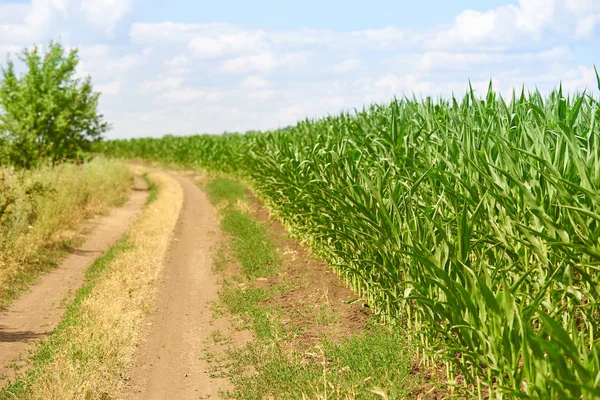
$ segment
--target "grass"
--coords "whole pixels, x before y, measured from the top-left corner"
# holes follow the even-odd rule
[[[5,282],[3,284],[4,288],[0,290],[0,309],[4,308],[17,298],[29,288],[38,282],[40,277],[44,274],[59,266],[69,253],[69,249],[78,247],[84,241],[83,236],[77,236],[72,238],[66,239],[61,243],[50,243],[39,249],[27,260],[27,267],[16,271],[8,275]]]
[[[148,187],[148,193],[149,193],[148,197],[146,201],[146,205],[152,204],[153,202],[157,200],[158,196],[159,189],[155,182],[150,179],[147,172],[141,175],[143,179],[146,183]]]
[[[128,196],[123,196],[119,198],[118,198],[110,204],[113,207],[122,207],[126,204],[128,200]]]
[[[303,352],[289,352],[281,345],[270,346],[251,344],[245,348],[230,353],[235,363],[230,373],[237,392],[230,394],[236,399],[244,400],[269,398],[284,399],[394,399],[407,398],[414,383],[410,373],[411,358],[406,348],[406,339],[400,335],[380,327],[375,327],[367,333],[351,337],[340,343],[334,343],[324,340],[320,345]],[[251,375],[246,374],[249,368],[255,371]]]
[[[328,325],[333,324],[339,321],[339,315],[335,313],[330,304],[327,303],[315,309],[314,312],[316,319],[317,324],[322,325]]]
[[[230,179],[220,178],[216,178],[211,180],[205,185],[204,189],[212,203],[216,206],[223,202],[226,202],[232,205],[236,203],[239,200],[243,200],[245,196],[245,189],[243,185],[236,181]]]
[[[179,185],[165,174],[153,173],[148,178],[156,182],[159,192],[152,208],[145,208],[126,236],[107,253],[96,261],[86,272],[86,283],[77,293],[74,301],[70,303],[62,321],[52,334],[40,343],[30,359],[31,368],[0,392],[0,399],[72,399],[76,398],[103,399],[116,398],[126,378],[127,367],[139,338],[139,332],[155,293],[155,286],[168,250],[172,233],[183,201],[183,194]]]
[[[223,273],[227,270],[226,263],[237,262],[241,268],[239,274],[234,274],[231,281],[224,279],[220,297],[221,307],[237,321],[237,328],[252,330],[255,340],[240,349],[230,349],[224,359],[211,352],[205,359],[213,364],[215,376],[229,376],[236,389],[224,396],[242,400],[273,398],[282,399],[326,398],[331,399],[382,399],[382,393],[392,399],[406,396],[414,380],[409,375],[413,352],[407,350],[407,339],[397,332],[374,324],[370,329],[339,342],[324,339],[310,348],[298,347],[294,339],[299,329],[291,322],[283,322],[287,317],[274,299],[275,294],[293,289],[303,282],[287,282],[265,289],[256,286],[257,278],[277,274],[281,267],[279,254],[265,227],[235,205],[244,200],[244,186],[232,180],[220,179],[207,182],[206,190],[213,204],[220,205],[223,230],[232,237],[232,241],[217,253],[215,269]],[[336,323],[340,318],[328,303],[318,307],[307,307],[302,316],[314,319],[320,326]],[[216,330],[215,341],[223,342],[223,334]]]
[[[38,281],[39,277],[59,265],[68,254],[68,250],[81,242],[84,223],[87,218],[104,212],[109,206],[123,204],[131,187],[132,175],[124,165],[97,159],[81,166],[67,164],[53,168],[45,167],[37,170],[16,172],[0,171],[0,308],[4,308],[30,286]]]
[[[238,182],[228,179],[218,178],[209,181],[204,188],[210,200],[214,205],[223,207],[222,212],[221,227],[225,233],[233,238],[230,249],[232,254],[239,260],[244,274],[248,277],[255,278],[275,275],[279,260],[279,256],[272,242],[267,236],[265,228],[257,222],[246,212],[235,206],[244,201],[245,197],[245,187]]]
[[[78,326],[82,317],[82,305],[85,299],[91,295],[97,280],[116,258],[133,249],[128,237],[124,237],[107,252],[96,260],[86,271],[86,280],[84,285],[78,289],[74,298],[67,308],[61,321],[48,338],[41,341],[31,359],[30,368],[26,373],[20,376],[0,391],[0,400],[5,400],[27,397],[29,388],[44,372],[44,368],[54,360],[54,354],[59,353],[64,347],[69,346],[69,336],[63,332]],[[89,357],[86,351],[79,349],[73,349],[73,359],[83,361]]]
[[[272,339],[283,333],[280,326],[279,319],[280,312],[275,308],[264,303],[270,296],[264,290],[252,287],[244,289],[237,287],[231,287],[226,284],[220,294],[220,298],[227,311],[238,318],[241,323],[236,327],[241,330],[250,329],[258,340]]]
[[[228,234],[233,237],[232,248],[232,252],[239,261],[243,272],[246,276],[256,278],[270,276],[276,273],[279,256],[273,244],[266,235],[265,229],[249,215],[242,211],[232,209],[225,212],[221,223],[222,229]]]

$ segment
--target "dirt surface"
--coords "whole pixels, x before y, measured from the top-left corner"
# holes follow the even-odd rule
[[[60,321],[64,312],[64,304],[69,304],[78,288],[83,284],[86,270],[96,258],[104,253],[122,237],[139,215],[147,198],[147,186],[141,178],[136,177],[133,191],[127,203],[122,207],[112,209],[108,215],[95,218],[90,221],[90,232],[82,246],[71,250],[70,254],[60,267],[42,277],[41,281],[9,306],[6,310],[0,311],[0,386],[15,376],[15,369],[10,365],[23,366],[22,359],[27,356],[27,351],[32,348],[32,342],[50,333]]]
[[[219,283],[212,271],[213,259],[222,239],[217,213],[204,193],[186,177],[176,177],[184,190],[184,204],[174,233],[174,237],[157,296],[154,312],[148,317],[142,341],[136,353],[129,375],[129,386],[119,398],[132,399],[218,399],[220,392],[232,389],[226,378],[211,377],[211,365],[206,359],[206,351],[215,343],[212,336],[216,330],[231,337],[231,346],[243,345],[248,338],[243,332],[234,332],[226,319],[213,319],[211,305],[218,300]]]
[[[292,290],[277,293],[270,301],[283,309],[288,317],[284,322],[291,323],[301,331],[296,339],[300,345],[309,346],[317,344],[324,337],[335,341],[364,331],[369,317],[369,311],[364,305],[364,301],[357,301],[357,296],[344,284],[327,263],[312,254],[295,239],[291,238],[286,229],[278,220],[271,218],[268,212],[250,192],[246,194],[252,198],[252,211],[255,218],[266,226],[269,234],[273,239],[282,254],[283,270],[278,276],[266,279],[259,286],[271,287],[294,281]]]

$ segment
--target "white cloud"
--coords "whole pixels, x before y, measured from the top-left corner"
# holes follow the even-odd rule
[[[112,36],[116,25],[126,15],[131,11],[132,5],[132,0],[82,0],[81,8],[88,21],[102,29],[107,35]]]
[[[253,91],[248,93],[248,99],[252,100],[256,100],[263,101],[271,98],[274,96],[275,92],[271,90],[256,90],[258,91]]]
[[[108,61],[104,64],[104,68],[107,72],[116,73],[122,73],[131,71],[137,68],[141,65],[142,60],[142,56],[139,54],[131,54],[119,58]]]
[[[472,52],[468,53],[460,52],[427,52],[422,55],[419,65],[421,69],[429,71],[438,70],[471,70],[486,65],[522,65],[522,63],[534,63],[558,61],[562,61],[573,58],[574,54],[565,46],[558,46],[553,48],[535,53],[521,53],[507,54],[503,52],[485,53],[487,52]]]
[[[559,0],[519,0],[519,7],[516,11],[517,18],[516,23],[517,27],[532,33],[539,39],[542,29],[552,23],[554,19],[556,11],[556,6]]]
[[[571,12],[579,15],[583,15],[596,12],[600,12],[600,3],[596,0],[566,0],[566,8]]]
[[[331,30],[321,30],[305,28],[291,31],[281,31],[269,32],[269,38],[270,42],[277,46],[282,46],[288,48],[294,48],[311,46],[316,45],[327,45],[338,41],[341,35]]]
[[[75,21],[80,21],[89,26],[111,36],[115,27],[130,10],[132,0],[33,0],[28,4],[8,2],[0,4],[0,40],[30,45],[43,40],[61,38],[67,41],[71,36]]]
[[[280,67],[281,61],[272,53],[263,53],[258,55],[244,56],[237,57],[226,61],[223,65],[222,69],[225,71],[235,73],[264,72],[270,72]]]
[[[107,82],[109,83],[98,84],[94,85],[94,89],[97,91],[101,92],[104,96],[116,96],[120,94],[122,87],[122,83],[118,81]]]
[[[190,66],[190,61],[187,56],[183,55],[178,55],[178,56],[164,60],[164,65],[170,68],[186,68]]]
[[[170,91],[160,95],[154,98],[154,103],[160,105],[178,103],[184,103],[202,99],[206,96],[205,92],[201,90],[189,89],[182,89]]]
[[[254,55],[242,56],[230,59],[224,62],[222,66],[222,71],[241,74],[250,73],[266,73],[274,71],[283,66],[294,68],[306,64],[310,56],[308,53],[303,52],[293,53],[276,54],[269,52]]]
[[[199,37],[192,40],[189,45],[193,51],[196,57],[203,59],[209,59],[216,58],[220,57],[224,55],[228,49],[226,48],[225,44],[216,39],[201,37]]]
[[[105,59],[110,56],[111,52],[111,46],[103,44],[96,45],[79,47],[78,52],[81,57],[85,59]]]
[[[266,36],[265,32],[260,30],[251,32],[243,31],[234,33],[222,34],[215,37],[199,36],[191,40],[189,46],[192,50],[195,56],[202,59],[208,59],[219,58],[225,56],[236,56],[242,54],[252,54],[264,51],[270,47],[266,40]]]
[[[355,38],[359,39],[359,42],[367,42],[373,45],[383,48],[391,46],[395,44],[403,44],[414,41],[419,36],[412,32],[406,32],[408,31],[393,26],[392,26],[381,29],[369,29],[362,31],[356,32],[352,34]]]
[[[33,0],[28,4],[0,3],[0,52],[14,51],[61,36],[67,46],[80,45],[81,63],[76,73],[81,77],[91,74],[97,89],[102,90],[101,111],[114,126],[113,136],[173,133],[214,132],[271,128],[293,124],[299,119],[359,108],[372,101],[387,101],[393,96],[462,94],[470,79],[477,91],[484,93],[492,76],[496,88],[504,94],[522,84],[548,91],[561,80],[570,91],[588,87],[590,93],[596,93],[595,73],[589,64],[597,47],[600,22],[600,0],[506,0],[505,5],[464,11],[446,18],[447,26],[430,26],[425,17],[419,29],[407,29],[401,26],[386,26],[354,31],[304,28],[296,29],[255,29],[226,23],[128,22],[136,19],[136,7],[153,7],[153,2],[142,3],[131,0]]]
[[[184,80],[183,78],[167,77],[165,78],[159,78],[152,80],[147,80],[143,82],[140,86],[140,93],[160,92],[166,90],[170,90],[177,89],[180,87]]]
[[[252,75],[254,76],[249,76],[244,79],[241,84],[241,87],[245,89],[262,89],[270,87],[273,84],[260,76]]]
[[[361,99],[364,104],[386,102],[395,97],[400,98],[404,96],[410,97],[415,96],[419,98],[426,96],[431,96],[435,97],[442,96],[446,97],[450,96],[454,93],[460,95],[464,93],[467,88],[468,81],[452,80],[437,81],[434,75],[421,72],[413,72],[404,74],[389,73],[373,79],[369,79],[359,82],[358,85],[363,96]],[[486,93],[489,84],[489,80],[487,77],[483,79],[474,79],[470,82],[476,93],[481,94]],[[505,87],[496,79],[496,90],[501,90]]]
[[[12,57],[16,54],[20,53],[22,51],[22,47],[18,45],[5,44],[1,43],[0,44],[0,63],[1,65],[4,61],[5,56],[9,55]]]
[[[594,18],[590,18],[589,14],[593,12],[600,12],[600,3],[595,0],[519,0],[517,5],[510,4],[485,11],[465,10],[456,17],[452,26],[433,34],[431,38],[425,40],[425,45],[429,48],[446,48],[450,46],[465,46],[469,47],[480,46],[495,46],[500,49],[540,42],[545,32],[551,32],[572,37],[589,35],[597,23]]]
[[[596,28],[599,23],[600,25],[600,14],[593,14],[582,18],[578,21],[576,31],[576,36],[584,38],[588,38],[592,35]]]
[[[174,105],[179,106],[182,104],[198,101],[207,102],[215,102],[224,98],[226,94],[225,92],[217,90],[212,90],[201,88],[185,88],[168,91],[152,98],[155,105]]]
[[[12,24],[16,21],[24,21],[26,17],[31,11],[31,4],[21,3],[0,3],[0,24]]]
[[[518,17],[518,8],[511,5],[486,12],[482,12],[471,10],[466,10],[457,16],[454,24],[451,28],[436,34],[431,39],[426,42],[427,47],[435,48],[446,47],[455,43],[459,43],[468,45],[479,44],[485,41],[493,43],[503,43],[508,41],[512,41],[518,30],[516,24]]]
[[[379,29],[371,29],[349,32],[336,32],[331,30],[301,29],[284,31],[278,30],[246,29],[226,23],[186,24],[167,21],[160,23],[133,23],[130,30],[130,39],[137,44],[163,46],[186,43],[189,48],[198,58],[207,59],[245,55],[268,52],[276,52],[283,49],[289,52],[301,48],[316,46],[337,49],[355,50],[360,47],[370,49],[374,47],[388,49],[398,48],[408,44],[415,44],[421,40],[424,35],[411,31],[392,26]]]
[[[201,24],[193,24],[179,23],[167,21],[159,23],[133,23],[130,30],[130,37],[133,42],[137,44],[150,45],[156,45],[180,43],[188,44],[192,40],[198,36],[214,34],[216,32],[232,32],[237,30],[232,25],[219,23]]]
[[[579,66],[576,68],[574,68],[566,72],[565,75],[568,79],[563,80],[562,84],[564,89],[573,92],[581,92],[585,90],[589,92],[597,88],[597,79],[595,70],[591,67],[583,66]]]
[[[361,63],[359,59],[354,58],[350,58],[338,64],[333,67],[333,71],[339,73],[344,73],[349,72],[355,70],[360,67]]]
[[[50,30],[53,26],[53,22],[57,22],[66,18],[67,14],[67,1],[53,0],[32,0],[31,7],[24,20],[25,24],[25,28],[29,31],[31,37],[38,38],[42,35]]]
[[[417,92],[423,89],[424,86],[431,85],[426,78],[426,76],[414,73],[403,75],[399,75],[392,73],[388,73],[375,80],[373,83],[373,88],[387,97],[391,97],[395,94],[400,94],[408,92]]]

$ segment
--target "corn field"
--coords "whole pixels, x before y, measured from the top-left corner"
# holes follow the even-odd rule
[[[411,327],[425,361],[446,364],[449,382],[459,392],[475,398],[600,399],[600,103],[588,94],[565,95],[560,88],[545,97],[538,92],[517,92],[507,101],[490,88],[483,99],[470,90],[464,97],[445,100],[407,98],[324,119],[303,122],[290,129],[242,135],[173,137],[102,142],[97,150],[114,157],[154,160],[240,176],[247,180],[270,209],[297,235],[328,261],[339,275],[389,322]]]

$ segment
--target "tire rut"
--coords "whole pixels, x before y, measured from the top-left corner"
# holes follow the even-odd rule
[[[6,308],[0,311],[0,387],[15,377],[15,366],[22,371],[26,366],[25,359],[34,342],[48,335],[60,322],[65,311],[64,304],[69,304],[74,297],[76,290],[84,284],[86,269],[101,255],[110,249],[127,231],[140,214],[147,198],[147,185],[142,179],[136,176],[133,190],[126,204],[122,207],[112,209],[108,215],[96,218],[91,221],[91,230],[82,246],[71,250],[70,254],[61,266],[41,277],[40,282]]]
[[[141,342],[136,352],[129,374],[128,386],[120,398],[131,399],[219,399],[221,391],[232,389],[228,379],[211,376],[211,365],[205,358],[211,342],[211,333],[218,329],[230,335],[234,346],[238,340],[226,319],[213,319],[211,305],[218,300],[219,283],[217,277],[211,272],[214,255],[221,241],[221,235],[217,213],[205,194],[187,178],[174,176],[183,188],[184,201],[157,295],[154,311],[147,319]]]

